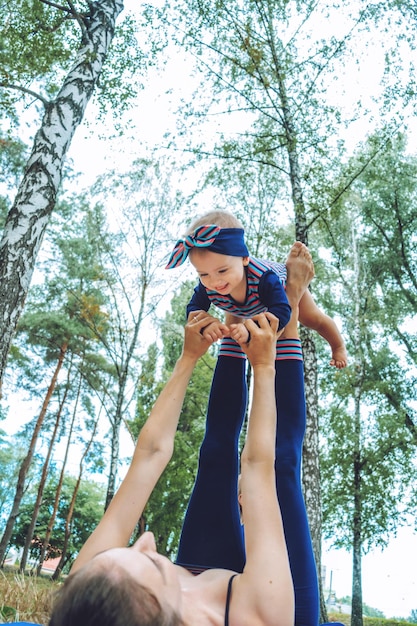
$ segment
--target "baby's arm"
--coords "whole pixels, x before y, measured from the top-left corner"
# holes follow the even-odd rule
[[[272,271],[268,271],[262,276],[259,283],[259,296],[261,301],[268,311],[277,317],[279,321],[278,331],[282,331],[289,321],[291,317],[291,308],[281,280],[278,275]]]

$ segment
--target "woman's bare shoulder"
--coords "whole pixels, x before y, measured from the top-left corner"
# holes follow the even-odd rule
[[[270,588],[269,581],[265,580],[264,592],[260,592],[259,585],[256,587],[257,593],[254,586],[249,578],[243,574],[236,577],[233,581],[232,589],[229,608],[229,626],[288,626],[288,603],[287,599],[282,597],[280,593],[275,593]]]

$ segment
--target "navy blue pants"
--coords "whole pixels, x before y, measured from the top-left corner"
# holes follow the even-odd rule
[[[214,374],[207,411],[206,431],[200,450],[198,472],[182,529],[177,563],[197,573],[209,568],[224,568],[239,572],[243,570],[245,559],[243,530],[240,521],[237,493],[237,482],[239,470],[239,454],[238,441],[247,403],[246,375],[246,360],[238,345],[228,339],[223,341]],[[277,345],[276,376],[277,419],[276,451],[276,481],[295,592],[296,605],[295,626],[317,626],[319,610],[317,574],[301,485],[301,458],[306,419],[303,368],[300,342],[296,340],[278,340]]]

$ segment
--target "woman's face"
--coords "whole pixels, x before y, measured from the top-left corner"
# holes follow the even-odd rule
[[[181,615],[181,591],[177,567],[166,557],[157,552],[154,536],[152,532],[145,532],[130,548],[114,548],[101,553],[95,557],[96,563],[100,558],[116,561],[118,566],[124,569],[140,584],[144,586],[155,595],[162,607],[167,605]]]

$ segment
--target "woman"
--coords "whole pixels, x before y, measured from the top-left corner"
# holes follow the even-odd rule
[[[302,362],[293,354],[298,352],[297,305],[313,275],[312,259],[305,247],[297,246],[290,252],[287,294],[294,313],[281,338],[287,341],[286,353],[277,361],[285,398],[298,398],[279,408],[278,429],[275,405],[275,369],[277,318],[267,313],[246,322],[252,340],[242,347],[253,367],[254,389],[246,442],[241,459],[241,501],[244,523],[244,551],[237,507],[237,438],[245,405],[242,397],[244,364],[241,354],[219,357],[208,410],[207,431],[201,450],[199,472],[182,533],[178,562],[203,571],[197,575],[157,553],[152,533],[147,532],[130,548],[125,547],[157,481],[172,455],[174,437],[187,385],[196,362],[210,346],[200,332],[212,318],[206,314],[198,314],[186,324],[183,352],[140,434],[128,473],[99,524],[79,553],[52,613],[50,626],[71,625],[186,625],[287,626],[294,623],[294,589],[277,492],[293,483],[299,501],[299,442],[305,417],[302,377]],[[312,573],[308,545],[296,556],[312,587],[316,595],[316,571]],[[302,530],[290,542],[294,555],[299,543],[309,543],[304,507],[295,525]],[[226,445],[210,434],[220,416],[224,417],[225,398],[231,425],[223,429]],[[275,436],[276,430],[278,451],[283,457],[277,461],[277,476],[275,470]],[[316,616],[296,623],[318,624]],[[291,420],[283,419],[286,411],[295,412]],[[294,498],[287,493],[288,507],[292,508]],[[297,444],[292,443],[295,437],[291,424],[295,424]],[[294,526],[295,507],[290,516]],[[206,480],[211,471],[213,480]]]

